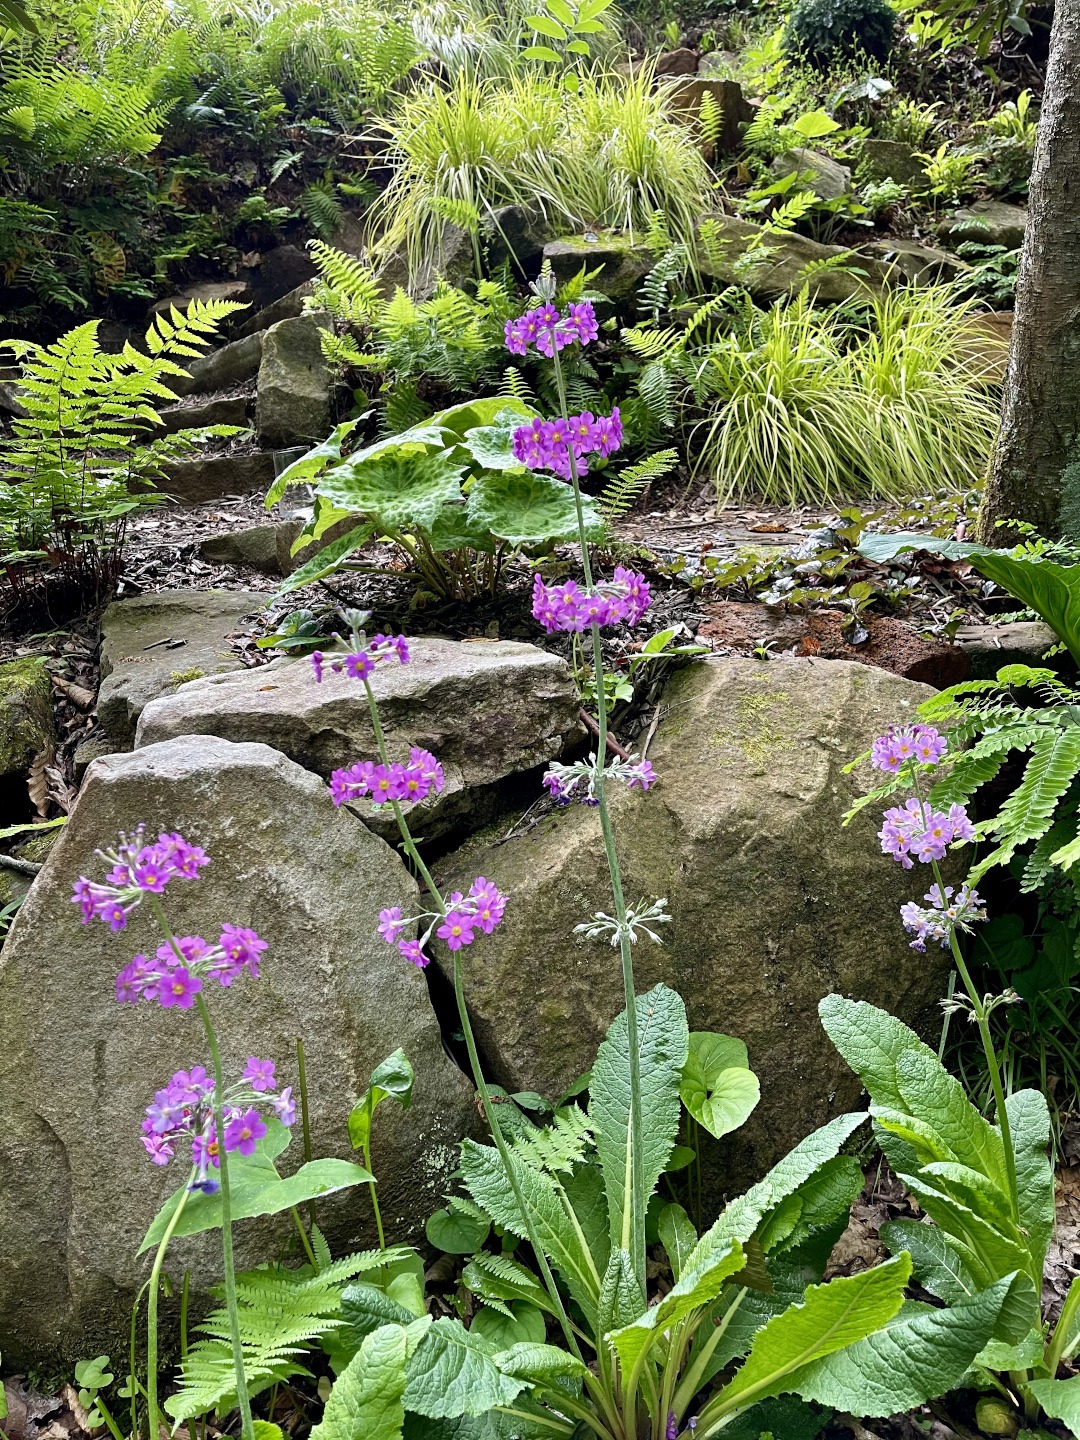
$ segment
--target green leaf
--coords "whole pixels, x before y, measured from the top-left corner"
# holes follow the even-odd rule
[[[593,20],[607,9],[613,0],[585,0],[579,11],[578,18],[579,22]]]
[[[1061,1421],[1075,1434],[1080,1434],[1080,1375],[1066,1380],[1046,1379],[1030,1381],[1026,1387],[1039,1403],[1047,1417]]]
[[[21,824],[0,828],[0,839],[6,839],[24,833],[48,830],[63,826],[67,822],[68,816],[62,816],[52,820],[43,822]]]
[[[629,1371],[644,1352],[669,1329],[694,1311],[708,1304],[718,1296],[725,1281],[744,1267],[745,1257],[741,1244],[731,1240],[725,1250],[712,1253],[703,1264],[692,1265],[693,1251],[679,1280],[658,1304],[651,1306],[631,1324],[609,1336],[619,1355],[625,1372]]]
[[[536,31],[550,38],[558,40],[565,40],[566,36],[564,28],[555,21],[545,16],[536,15],[525,17],[528,25]]]
[[[811,139],[819,138],[840,128],[838,123],[834,120],[824,111],[820,109],[798,117],[791,125],[803,138]]]
[[[996,1371],[1023,1370],[1035,1367],[1041,1363],[1044,1355],[1045,1339],[1041,1329],[1033,1327],[1019,1343],[1013,1344],[994,1339],[990,1340],[974,1359],[972,1365]]]
[[[495,1255],[483,1252],[474,1257],[462,1274],[462,1281],[472,1291],[490,1304],[497,1306],[502,1302],[523,1300],[542,1310],[553,1313],[553,1306],[549,1296],[533,1272],[507,1254]]]
[[[988,548],[974,543],[940,539],[920,532],[898,532],[886,534],[864,534],[857,547],[858,554],[875,563],[886,563],[905,551],[923,551],[951,560],[964,559],[989,553]]]
[[[674,1203],[665,1206],[660,1215],[658,1223],[660,1242],[664,1247],[675,1281],[679,1280],[685,1261],[698,1242],[697,1232],[682,1206]]]
[[[370,1283],[360,1282],[349,1286],[342,1292],[340,1312],[340,1326],[329,1337],[334,1356],[350,1357],[358,1351],[365,1338],[386,1325],[408,1326],[418,1317],[413,1312],[386,1294],[384,1289]]]
[[[306,586],[316,582],[336,572],[349,557],[364,545],[373,533],[373,527],[366,523],[356,527],[343,536],[322,549],[312,558],[286,578],[276,593],[276,599]]]
[[[762,1435],[772,1435],[787,1440],[816,1440],[821,1431],[825,1417],[815,1408],[793,1395],[781,1395],[761,1402],[740,1413],[721,1433],[725,1440],[759,1440]]]
[[[821,1168],[775,1207],[758,1231],[758,1239],[765,1253],[788,1251],[806,1243],[814,1232],[828,1226],[842,1215],[846,1224],[850,1206],[863,1188],[865,1177],[857,1160],[852,1156],[837,1156],[825,1162]]]
[[[350,1112],[348,1123],[349,1140],[354,1149],[366,1148],[370,1143],[370,1131],[373,1114],[383,1099],[395,1098],[406,1111],[410,1106],[415,1078],[414,1070],[403,1049],[398,1048],[372,1071],[367,1090]]]
[[[749,1069],[745,1044],[733,1037],[709,1032],[692,1032],[689,1037],[688,1058],[682,1074],[680,1093],[682,1101],[693,1118],[717,1139],[740,1127],[759,1102],[760,1090],[756,1075]]]
[[[524,58],[537,59],[548,62],[561,63],[561,58],[557,52],[546,46],[538,45],[533,45],[526,48],[521,52]]]
[[[406,1366],[405,1404],[408,1409],[433,1418],[481,1414],[496,1405],[508,1405],[524,1387],[525,1382],[503,1374],[493,1360],[494,1349],[481,1337],[466,1330],[459,1320],[444,1318],[434,1322]]]
[[[471,528],[487,531],[515,545],[531,544],[577,538],[577,519],[573,490],[560,480],[533,471],[515,472],[483,472],[470,489],[468,505],[468,522]],[[597,541],[603,535],[603,523],[590,498],[583,495],[582,499],[586,536]]]
[[[824,1285],[807,1287],[804,1301],[771,1320],[756,1335],[749,1356],[722,1394],[725,1407],[737,1400],[742,1404],[793,1388],[789,1382],[796,1372],[886,1326],[900,1309],[912,1267],[907,1256],[901,1256],[856,1275],[835,1279]]]
[[[318,493],[336,505],[362,514],[383,531],[397,532],[407,527],[430,528],[443,504],[458,497],[464,467],[450,462],[443,453],[419,453],[408,455],[392,452],[386,452],[358,462],[352,456],[320,480]]]
[[[525,1164],[511,1152],[509,1158],[543,1250],[565,1281],[573,1297],[594,1328],[602,1273],[595,1259],[575,1229],[567,1223],[566,1212],[550,1178]],[[466,1138],[462,1145],[462,1170],[465,1183],[472,1197],[500,1226],[521,1238],[528,1238],[528,1232],[497,1150]],[[606,1269],[607,1255],[601,1262]]]
[[[600,1292],[597,1329],[598,1335],[603,1335],[628,1325],[641,1313],[641,1298],[629,1251],[619,1247],[612,1249]]]
[[[680,1145],[675,1145],[668,1158],[664,1174],[676,1173],[688,1167],[694,1161],[697,1152],[691,1147]]]
[[[358,422],[350,420],[338,425],[329,437],[290,465],[276,478],[268,491],[265,504],[268,511],[280,499],[289,487],[311,482],[319,476],[331,465],[341,459],[343,441],[355,429]]]
[[[405,1413],[403,1398],[406,1384],[406,1331],[400,1325],[392,1324],[377,1329],[365,1337],[358,1352],[334,1383],[320,1422],[311,1432],[311,1440],[400,1440]]]
[[[465,449],[481,467],[491,470],[524,471],[524,467],[514,454],[512,448],[514,432],[527,421],[516,409],[507,407],[496,415],[491,425],[472,428],[465,432],[463,443]]]
[[[289,1142],[289,1132],[272,1116],[266,1118],[267,1136],[258,1142],[255,1153],[247,1158],[234,1153],[229,1160],[232,1221],[236,1221],[260,1215],[277,1214],[315,1198],[375,1179],[366,1169],[347,1161],[331,1158],[307,1162],[293,1175],[284,1179],[279,1176],[273,1162]],[[159,1243],[182,1196],[187,1195],[185,1206],[173,1234],[177,1238],[220,1227],[221,1221],[221,1193],[188,1192],[182,1186],[165,1202],[152,1223],[137,1254]]]
[[[983,1266],[986,1280],[992,1281],[1018,1270],[1025,1271],[1031,1262],[1027,1249],[1007,1236],[928,1177],[922,1172],[918,1175],[904,1175],[900,1177],[932,1220],[955,1239],[967,1244],[974,1258]],[[1032,1322],[1029,1318],[1021,1333],[1026,1333]]]
[[[575,22],[575,16],[566,0],[546,0],[548,10],[555,19],[567,27],[572,27]]]
[[[560,1377],[582,1377],[587,1373],[585,1365],[568,1352],[558,1347],[536,1342],[519,1342],[495,1357],[495,1362],[503,1373],[521,1379],[540,1384],[549,1383]]]
[[[1059,638],[1068,648],[1074,660],[1080,663],[1080,565],[1061,566],[1049,561],[1020,558],[992,550],[983,550],[973,557],[973,563],[980,573],[992,580],[1039,614],[1053,629]]]
[[[1006,1277],[989,1289],[957,1306],[944,1309],[921,1307],[914,1311],[907,1309],[855,1342],[815,1360],[789,1377],[787,1386],[805,1398],[862,1416],[881,1417],[910,1409],[957,1386],[991,1334],[1011,1281]]]
[[[443,444],[449,446],[463,446],[465,434],[474,428],[491,426],[501,416],[516,412],[523,421],[532,418],[537,413],[535,407],[518,398],[501,396],[491,396],[483,398],[465,401],[438,413],[425,422],[425,427],[437,430]]]
[[[645,1199],[652,1195],[676,1137],[680,1117],[679,1084],[687,1057],[688,1035],[685,1008],[680,997],[666,986],[658,985],[636,1000],[643,1143],[642,1167]],[[629,1249],[632,1234],[627,1186],[629,1174],[630,1075],[626,1012],[614,1020],[598,1050],[590,1090],[590,1114],[608,1202],[611,1245]]]
[[[468,1214],[452,1213],[444,1208],[433,1213],[426,1223],[425,1232],[429,1243],[438,1249],[450,1254],[472,1254],[480,1248],[490,1231],[490,1222]]]
[[[947,1236],[938,1227],[907,1219],[901,1219],[883,1224],[879,1233],[882,1242],[894,1255],[906,1250],[911,1255],[914,1278],[931,1294],[951,1305],[962,1303],[976,1294],[982,1288],[972,1273],[969,1262],[974,1258],[968,1248]]]
[[[544,1342],[546,1335],[546,1326],[543,1313],[539,1308],[525,1301],[518,1300],[513,1302],[510,1316],[500,1314],[497,1310],[485,1307],[474,1316],[469,1330],[487,1341],[498,1351],[508,1350],[513,1346],[526,1343],[539,1344]],[[512,1369],[506,1373],[515,1373]]]
[[[571,40],[566,46],[567,51],[588,56],[591,52],[587,42],[580,40]]]
[[[428,534],[428,540],[433,550],[440,552],[467,547],[484,553],[493,554],[497,547],[489,532],[470,524],[466,505],[461,503],[448,503],[440,510]]]

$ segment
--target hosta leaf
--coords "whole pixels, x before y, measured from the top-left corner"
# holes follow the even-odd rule
[[[311,1432],[312,1440],[400,1440],[405,1413],[403,1398],[406,1381],[406,1332],[399,1324],[380,1327],[365,1337],[358,1352],[334,1383],[320,1422]]]
[[[760,1091],[757,1076],[749,1069],[745,1044],[734,1037],[708,1032],[691,1032],[688,1056],[683,1072],[680,1092],[683,1103],[694,1119],[716,1138],[720,1139],[743,1124],[759,1101]]]
[[[1041,615],[1070,650],[1074,660],[1080,663],[1080,565],[1063,566],[1047,561],[1033,561],[990,550],[981,550],[972,560],[978,570]]]
[[[350,556],[363,546],[374,532],[370,524],[362,524],[322,549],[284,580],[276,593],[276,599],[335,573]]]
[[[796,1372],[818,1360],[860,1340],[889,1323],[903,1305],[903,1293],[911,1272],[910,1260],[903,1255],[861,1273],[807,1289],[802,1305],[794,1305],[771,1321],[756,1335],[749,1356],[722,1394],[726,1405],[735,1400],[744,1403],[793,1388],[789,1381]]]
[[[863,1416],[882,1417],[911,1408],[956,1387],[989,1337],[1011,1283],[1005,1277],[989,1289],[955,1307],[907,1309],[854,1343],[816,1359],[790,1377],[787,1386],[806,1398]]]
[[[576,538],[578,533],[576,510],[572,488],[560,480],[532,471],[481,473],[469,492],[468,522],[471,527],[487,531],[515,545],[533,544],[553,540]],[[603,522],[589,496],[582,496],[586,536],[591,540],[599,540],[604,532]]]
[[[651,1196],[665,1165],[677,1133],[680,1113],[679,1086],[687,1056],[688,1034],[684,1005],[679,995],[662,984],[635,1000],[642,1113],[644,1196]],[[625,1192],[629,1170],[630,1075],[626,1012],[615,1018],[598,1050],[590,1090],[590,1114],[608,1202],[611,1245],[630,1248],[632,1233],[629,1215],[631,1197]]]
[[[319,494],[336,505],[363,514],[383,531],[398,531],[407,527],[430,528],[445,503],[458,497],[464,467],[453,463],[442,453],[403,454],[398,451],[386,451],[360,461],[351,457],[326,475],[319,483]]]
[[[494,553],[497,547],[489,532],[476,527],[470,523],[466,506],[460,503],[450,503],[442,507],[428,533],[428,539],[433,550],[440,552],[466,547],[486,553]]]
[[[524,1388],[525,1382],[504,1374],[491,1359],[495,1349],[480,1337],[472,1335],[457,1319],[444,1318],[434,1322],[406,1366],[405,1404],[408,1409],[434,1418],[481,1414],[493,1406],[509,1404]]]

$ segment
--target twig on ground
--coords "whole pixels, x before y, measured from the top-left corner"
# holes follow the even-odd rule
[[[629,760],[630,752],[618,743],[609,732],[606,738],[608,750],[624,760]],[[594,736],[599,736],[599,728],[596,722],[584,708],[579,708],[579,715],[582,721]]]
[[[32,862],[5,855],[0,853],[0,868],[6,868],[27,875],[36,876],[42,868],[42,863]]]

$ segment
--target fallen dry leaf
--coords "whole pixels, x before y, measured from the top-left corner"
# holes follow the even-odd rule
[[[27,787],[30,799],[36,810],[35,819],[42,821],[49,819],[48,811],[50,796],[47,768],[53,764],[55,759],[55,750],[51,747],[36,754],[30,765]]]

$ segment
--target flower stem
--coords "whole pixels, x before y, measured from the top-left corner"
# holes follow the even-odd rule
[[[366,1107],[367,1111],[367,1124],[366,1131],[368,1138],[362,1146],[365,1167],[370,1173],[374,1174],[371,1161],[370,1144],[370,1137],[374,1106],[372,1092],[369,1084]],[[380,1249],[385,1251],[386,1247],[381,1214],[376,1191],[376,1184],[374,1180],[369,1183],[370,1193],[379,1241]]]
[[[473,1032],[464,999],[459,952],[454,952],[454,984],[456,1000],[474,1079],[488,1125],[496,1145],[558,1320],[571,1351],[578,1359],[583,1358],[523,1194],[494,1111],[490,1093],[481,1066]],[[402,839],[403,847],[422,878],[439,912],[445,918],[446,904],[433,878],[420,856],[400,803],[396,800],[390,802]],[[364,683],[378,752],[383,765],[389,767],[390,762],[376,700],[366,677]]]
[[[312,1152],[309,1108],[303,1039],[297,1036],[296,1045],[298,1072],[298,1083],[301,1103],[302,1135],[305,1164],[310,1163],[312,1159]],[[313,1227],[316,1223],[315,1203],[312,1198],[308,1203],[309,1224]]]
[[[631,1179],[629,1249],[643,1304],[646,1298],[644,1147],[642,1116],[639,1043],[637,1029],[636,995],[631,948],[631,935],[626,922],[626,910],[615,840],[605,790],[604,771],[607,753],[607,703],[602,646],[599,625],[591,623],[594,682],[598,725],[594,792],[596,796],[618,927],[629,1055]],[[586,587],[593,585],[576,458],[571,444],[567,451],[576,512],[580,554]],[[557,347],[553,346],[554,375],[563,420],[568,408],[566,390]]]
[[[149,1281],[147,1320],[147,1382],[148,1432],[152,1440],[157,1440],[159,1429],[158,1380],[158,1304],[161,1270],[167,1249],[187,1202],[189,1191],[186,1185],[181,1193],[157,1250]],[[195,1173],[193,1168],[187,1184],[193,1180]]]

